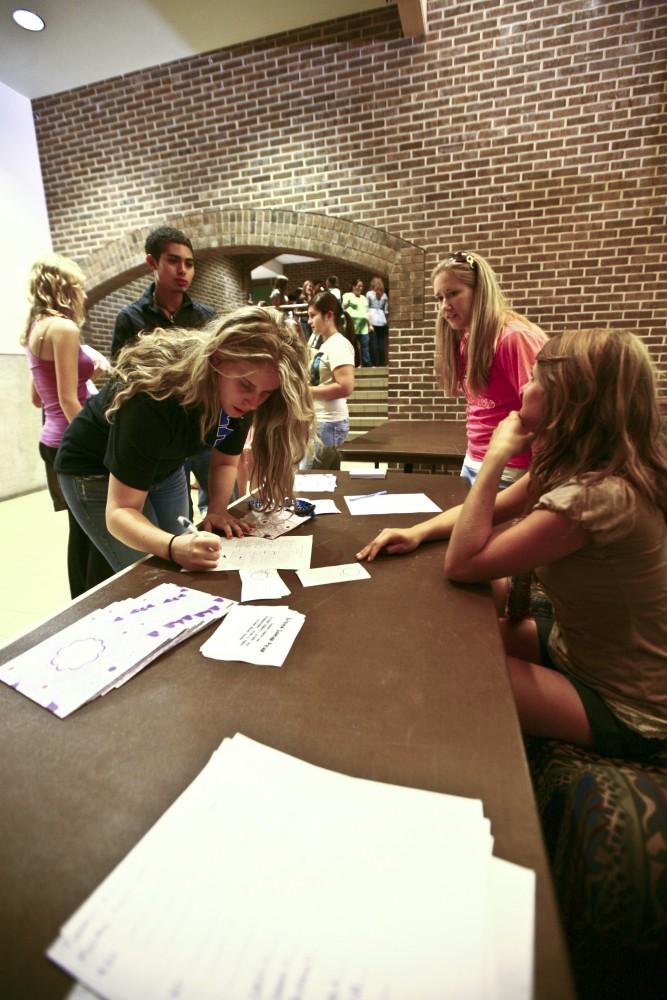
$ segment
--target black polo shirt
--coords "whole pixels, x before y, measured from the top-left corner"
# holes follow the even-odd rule
[[[100,393],[90,398],[65,431],[56,457],[55,466],[57,472],[77,476],[113,474],[126,485],[139,490],[148,490],[152,484],[160,482],[181,466],[186,457],[197,453],[207,446],[229,455],[241,454],[252,420],[250,413],[242,418],[232,418],[220,410],[218,423],[202,439],[199,426],[200,410],[195,407],[184,408],[176,399],[155,400],[144,393],[138,393],[129,399],[114,413],[110,424],[104,415],[114,391],[114,383],[110,380]]]
[[[111,358],[115,358],[119,350],[130,340],[142,331],[151,331],[157,327],[168,328],[172,326],[182,327],[186,329],[199,329],[215,316],[215,311],[184,293],[181,306],[170,321],[154,304],[155,285],[153,281],[138,300],[123,307],[116,318],[111,347]]]

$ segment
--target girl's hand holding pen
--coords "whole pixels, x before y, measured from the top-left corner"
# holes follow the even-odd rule
[[[215,568],[219,557],[221,545],[219,537],[207,531],[199,531],[186,517],[179,517],[178,519],[185,529],[184,533],[177,536],[172,540],[171,551],[172,559],[183,568],[190,570],[209,570]]]

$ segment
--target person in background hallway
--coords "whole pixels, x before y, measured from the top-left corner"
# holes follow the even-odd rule
[[[520,412],[512,411],[495,429],[476,481],[463,504],[409,529],[384,529],[357,557],[372,560],[384,548],[390,553],[409,552],[425,540],[450,538],[443,567],[449,579],[464,582],[495,580],[534,569],[552,604],[552,613],[513,624],[501,618],[509,674],[522,728],[526,734],[569,741],[608,755],[640,759],[664,750],[667,733],[667,451],[658,408],[655,376],[645,344],[629,331],[595,329],[563,332],[550,339],[538,354],[532,377],[523,390]],[[497,486],[510,457],[524,452],[532,445],[534,458],[528,474],[500,493]]]
[[[294,472],[313,431],[314,418],[307,381],[307,350],[300,332],[278,309],[244,307],[200,330],[157,330],[122,349],[106,388],[90,399],[64,434],[55,467],[70,510],[116,571],[130,565],[148,551],[188,569],[211,569],[216,565],[221,545],[213,528],[230,538],[248,533],[248,524],[228,509],[243,446],[254,416],[253,465],[260,500],[268,507],[282,507],[284,498],[292,493]],[[183,458],[200,450],[205,444],[213,449],[208,483],[210,500],[207,516],[199,533],[183,533],[177,518],[188,514],[187,491],[182,471]]]
[[[306,279],[303,284],[300,295],[299,301],[309,304],[312,300],[314,296],[314,287],[313,283],[310,279]]]
[[[342,298],[337,275],[331,275],[325,278],[324,290],[329,291],[337,298],[340,300]]]
[[[85,317],[84,275],[76,263],[64,257],[50,255],[35,262],[30,273],[30,312],[21,342],[24,346],[30,369],[32,401],[35,406],[43,408],[43,422],[39,439],[39,450],[46,469],[48,487],[55,511],[67,510],[69,521],[67,564],[70,593],[73,599],[112,575],[114,571],[91,542],[67,507],[53,467],[57,451],[66,428],[91,394],[91,389],[87,384],[96,370],[96,362],[81,346],[80,327]]]
[[[279,308],[288,303],[287,291],[288,279],[285,275],[278,275],[273,280],[273,287],[270,296],[270,303],[274,308]]]
[[[343,295],[342,302],[342,307],[352,319],[361,350],[362,367],[372,367],[369,344],[370,334],[369,313],[367,300],[363,294],[363,282],[359,278],[352,286],[351,290]]]
[[[315,295],[315,291],[313,283],[310,279],[306,279],[300,291],[298,301],[302,308],[298,312],[298,318],[306,343],[310,338],[311,331],[308,318],[308,312],[307,308],[303,308],[304,304],[307,307],[312,301]]]
[[[499,285],[497,277],[485,259],[475,252],[456,252],[437,264],[431,275],[438,312],[436,323],[436,371],[445,393],[452,398],[464,394],[467,401],[466,418],[467,450],[460,475],[473,484],[495,427],[510,411],[520,409],[521,388],[530,378],[536,355],[547,339],[542,330],[511,309]],[[500,489],[510,484],[525,473],[531,460],[528,447],[522,454],[510,456],[500,479]]]
[[[169,328],[200,329],[215,316],[214,310],[189,296],[187,292],[195,276],[194,253],[190,239],[181,231],[169,226],[163,226],[151,231],[145,242],[146,262],[152,271],[154,279],[139,299],[123,307],[116,318],[111,347],[111,359],[115,359],[120,349],[142,332],[150,332],[157,328]],[[188,456],[184,464],[184,473],[189,483],[191,468],[199,484],[198,507],[203,514],[208,506],[207,487],[211,449],[205,449],[196,455]]]
[[[371,279],[370,288],[366,295],[369,311],[369,319],[371,328],[370,339],[370,353],[373,366],[383,367],[386,363],[386,344],[388,327],[389,302],[384,287],[384,283],[381,277],[376,276]]]
[[[340,301],[330,292],[324,292],[315,297],[308,310],[309,320],[313,333],[310,372],[311,393],[314,402],[319,446],[325,448],[336,448],[345,441],[349,433],[349,415],[347,400],[354,390],[354,369],[358,359],[358,347],[351,319],[342,309]],[[302,469],[311,468],[316,455],[305,457],[301,464]]]

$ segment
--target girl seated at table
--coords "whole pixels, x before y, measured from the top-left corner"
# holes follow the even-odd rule
[[[539,353],[531,381],[524,387],[520,412],[511,412],[495,430],[476,483],[463,504],[410,529],[385,529],[357,555],[370,561],[383,549],[390,553],[409,552],[428,539],[450,538],[445,558],[445,574],[452,580],[464,582],[491,580],[534,569],[553,605],[553,618],[514,624],[501,620],[509,673],[522,727],[527,734],[566,740],[611,755],[641,758],[665,746],[667,725],[667,451],[657,403],[654,372],[645,345],[629,331],[597,330],[568,331],[549,340]],[[498,481],[509,458],[531,446],[534,456],[530,473],[499,494]]]
[[[279,507],[292,492],[294,471],[313,432],[314,420],[308,385],[306,344],[296,326],[273,308],[244,307],[200,330],[156,330],[124,348],[118,356],[112,377],[100,394],[89,400],[66,431],[55,463],[63,493],[75,517],[116,571],[133,563],[145,552],[167,558],[188,569],[211,569],[217,562],[221,543],[212,528],[229,538],[249,532],[248,524],[228,510],[240,457],[249,428],[253,424],[253,472],[260,500],[268,507]],[[209,508],[201,532],[184,533],[177,518],[188,514],[187,486],[182,467],[184,458],[208,446],[213,448],[209,478]]]
[[[473,252],[456,252],[438,263],[431,274],[438,311],[436,326],[436,371],[441,385],[447,395],[453,397],[464,395],[467,400],[466,418],[467,450],[460,475],[473,484],[495,427],[510,411],[520,408],[520,389],[530,376],[536,355],[546,340],[545,334],[522,315],[512,310],[501,289],[496,275],[484,258]],[[504,488],[524,474],[530,462],[530,453],[528,449],[522,454],[510,457],[499,481],[499,488]]]

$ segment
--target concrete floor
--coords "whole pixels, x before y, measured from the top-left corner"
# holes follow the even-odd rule
[[[0,604],[0,645],[28,630],[43,620],[51,617],[70,602],[66,560],[68,525],[66,511],[55,513],[47,489],[0,502],[0,537],[2,541],[2,557],[8,570],[3,575],[3,592]]]

